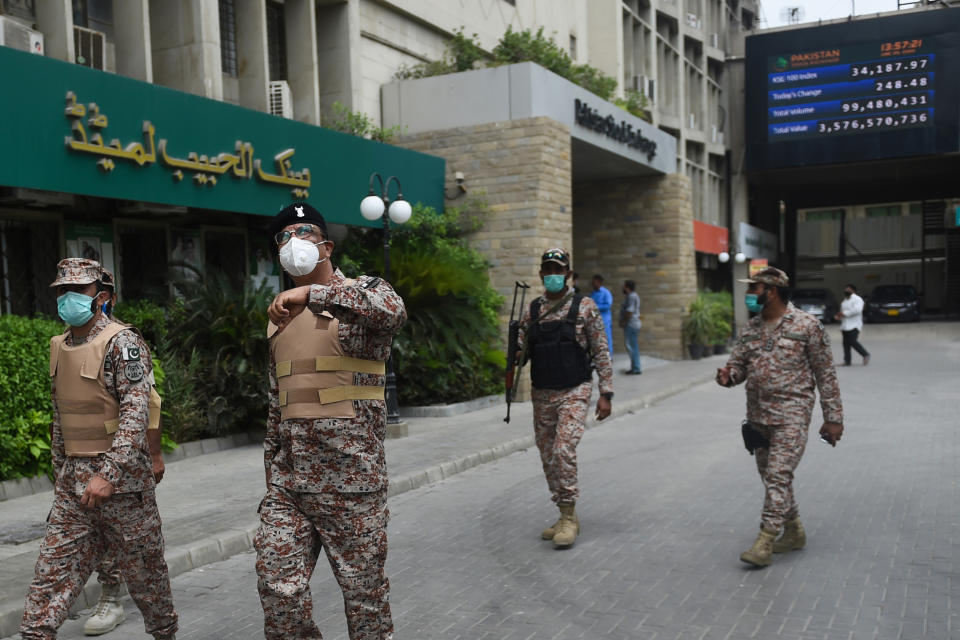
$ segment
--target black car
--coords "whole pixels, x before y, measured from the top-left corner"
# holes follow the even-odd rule
[[[864,314],[864,319],[869,322],[890,321],[918,321],[920,317],[920,296],[914,287],[909,285],[880,285],[874,289],[866,303]]]
[[[839,306],[833,294],[830,290],[822,288],[804,288],[795,290],[791,296],[791,300],[796,307],[813,315],[825,324],[835,322],[834,317],[839,310]]]

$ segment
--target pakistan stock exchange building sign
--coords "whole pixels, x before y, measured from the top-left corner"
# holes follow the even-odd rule
[[[405,191],[413,201],[442,208],[444,163],[441,159],[110,74],[0,47],[0,78],[7,96],[0,104],[0,144],[0,185],[247,213],[271,215],[293,200],[309,200],[332,221],[353,224],[363,223],[356,204],[367,192],[369,175],[373,170],[401,176]]]

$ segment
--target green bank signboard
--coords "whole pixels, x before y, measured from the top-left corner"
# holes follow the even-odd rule
[[[368,192],[368,178],[373,171],[400,178],[405,199],[442,209],[445,160],[220,102],[0,46],[0,124],[0,185],[271,216],[292,200],[306,200],[322,211],[330,222],[368,224],[359,214],[359,202]]]

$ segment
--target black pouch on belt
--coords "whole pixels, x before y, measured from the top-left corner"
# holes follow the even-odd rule
[[[769,448],[769,440],[761,433],[748,421],[744,420],[742,423],[741,428],[744,445],[750,455],[754,455],[755,448]]]

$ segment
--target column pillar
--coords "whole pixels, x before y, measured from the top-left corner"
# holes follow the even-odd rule
[[[266,0],[236,0],[236,24],[238,55],[238,80],[240,105],[255,110],[268,111],[268,95],[267,84],[270,79],[269,70],[266,17]]]
[[[75,51],[71,0],[42,0],[35,5],[37,25],[37,29],[44,33],[44,47],[46,56],[75,64]]]
[[[293,98],[295,119],[315,125],[320,125],[319,80],[316,16],[314,10],[315,0],[285,0],[285,25],[287,46],[288,72],[288,80]]]
[[[155,0],[149,3],[149,20],[153,75],[154,83],[215,100],[223,100],[223,92],[219,24],[219,6],[217,0],[194,0],[190,2],[162,2]]]
[[[113,0],[114,38],[116,49],[116,70],[118,74],[146,82],[152,83],[153,76],[149,10],[149,0]]]

